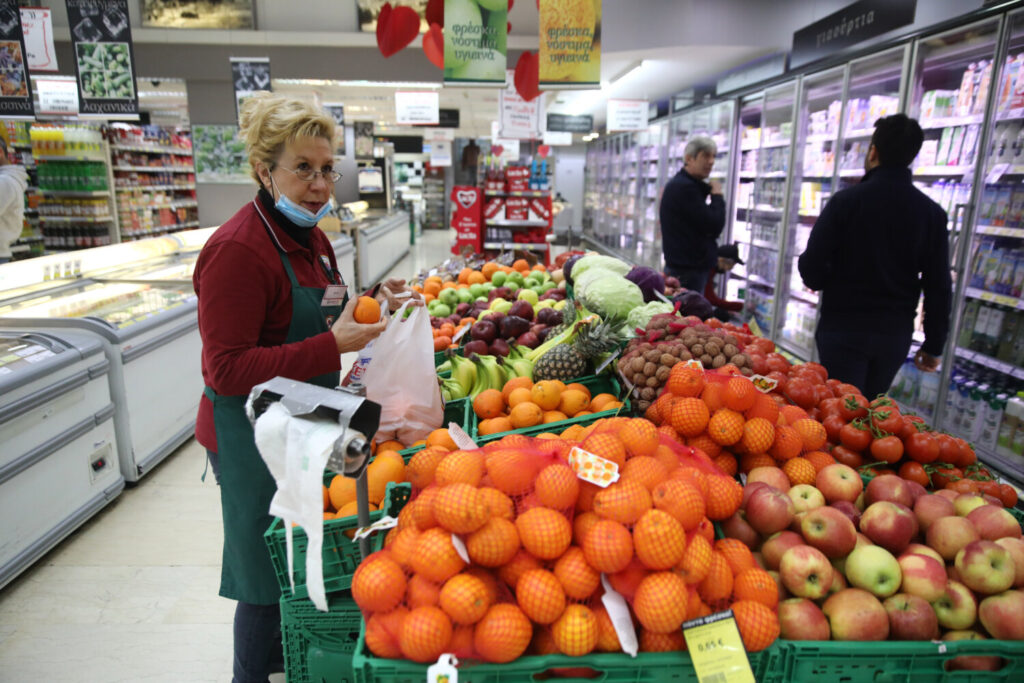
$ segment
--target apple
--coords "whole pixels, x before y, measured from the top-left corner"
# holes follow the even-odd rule
[[[867,590],[879,597],[887,597],[896,593],[900,588],[902,576],[899,562],[889,551],[880,546],[865,546],[854,549],[846,559],[846,576],[852,586]]]
[[[826,597],[849,587],[844,575],[841,571],[833,571],[833,580],[827,592]]]
[[[801,532],[807,543],[821,551],[829,558],[839,558],[844,557],[852,551],[856,545],[857,539],[857,532],[852,522],[845,514],[834,508],[826,506],[811,510],[805,514],[801,522]]]
[[[825,499],[822,493],[816,488],[808,484],[800,484],[790,488],[787,494],[793,502],[796,512],[806,512],[826,505]]]
[[[946,498],[952,502],[961,494],[955,490],[947,489],[943,489],[938,491],[933,495],[938,495]]]
[[[747,484],[754,482],[763,482],[775,488],[779,491],[784,493],[788,491],[792,485],[788,477],[782,469],[772,466],[770,467],[755,467],[747,474]]]
[[[762,553],[758,550],[752,551],[752,556],[758,568],[766,569],[764,559]]]
[[[934,521],[929,528],[926,535],[926,543],[940,554],[946,562],[954,560],[959,550],[972,541],[978,540],[980,536],[972,523],[965,517],[943,517]]]
[[[745,509],[747,522],[757,532],[766,536],[786,528],[792,520],[794,512],[793,503],[787,495],[778,490],[768,486],[759,489],[753,493],[748,501]],[[771,469],[769,468],[754,468],[758,469]]]
[[[946,588],[943,595],[932,604],[940,625],[944,629],[956,630],[969,628],[975,623],[977,616],[977,603],[971,590],[961,583],[956,581],[947,581]]]
[[[863,490],[858,496],[854,502],[855,507],[860,511],[863,512],[866,507],[865,499],[865,495]]]
[[[1013,585],[1018,588],[1024,587],[1024,540],[1017,538],[1001,538],[995,541],[999,545],[1006,549],[1013,561],[1015,568],[1015,580]]]
[[[926,532],[931,523],[940,517],[953,516],[956,514],[952,501],[944,497],[932,494],[919,497],[914,505],[913,510],[921,530]]]
[[[883,604],[890,620],[890,638],[894,640],[933,640],[938,638],[939,634],[938,620],[933,609],[929,603],[921,597],[906,593],[899,593],[886,599]]]
[[[981,495],[969,493],[961,493],[953,501],[957,515],[965,517],[973,510],[979,507],[989,504]]]
[[[795,596],[816,599],[825,596],[832,583],[834,570],[827,557],[820,551],[809,545],[800,545],[789,549],[783,554],[779,568],[779,572],[786,589]]]
[[[761,488],[770,486],[768,484],[762,481],[750,483],[749,480],[743,490],[743,497],[741,503],[741,508],[745,508],[747,503],[754,492]]]
[[[1003,508],[992,505],[984,505],[971,510],[966,517],[974,525],[982,539],[994,541],[1003,537],[1016,538],[1021,538],[1022,534],[1021,527],[1012,514]]]
[[[946,568],[947,576],[948,580],[956,581],[962,583],[963,583],[962,579],[957,569],[954,564],[949,564]]]
[[[842,641],[878,641],[887,639],[889,634],[889,618],[885,608],[879,600],[868,591],[857,588],[847,588],[831,596],[825,601],[822,611],[829,621],[832,639]]]
[[[842,500],[854,503],[863,490],[863,483],[859,473],[851,467],[838,463],[833,463],[825,467],[816,474],[815,487],[819,489],[829,504]]]
[[[995,656],[976,656],[961,656],[953,658],[946,663],[947,671],[961,670],[996,671],[1003,667],[1003,659]],[[974,640],[985,640],[985,636],[973,630],[957,630],[948,632],[942,636],[942,640],[947,641]]]
[[[928,494],[928,493],[924,486],[915,481],[905,480],[910,492],[914,504],[921,497]],[[907,507],[913,507],[912,505]]]
[[[877,545],[868,537],[862,533],[858,532],[857,537],[857,542],[855,547],[870,546]]]
[[[728,519],[721,522],[721,528],[726,537],[739,540],[752,549],[756,548],[760,542],[760,535],[750,525],[746,520],[745,514],[745,510],[739,510]]]
[[[986,630],[994,639],[1024,641],[1024,591],[1016,590],[1009,590],[1000,594],[987,597],[982,601],[978,609],[979,619]]]
[[[955,566],[961,578],[962,583],[976,592],[986,595],[992,595],[1008,590],[1016,581],[1016,568],[1008,550],[992,541],[986,540],[976,540],[968,544],[957,553],[955,560]],[[1024,621],[1024,612],[1020,616]]]
[[[779,571],[775,570],[768,570],[768,574],[772,577],[776,584],[778,589],[778,602],[780,603],[788,598],[792,597],[788,590],[786,588],[781,578]]]
[[[869,506],[876,502],[885,501],[899,503],[909,508],[913,507],[914,501],[911,491],[906,480],[894,474],[884,474],[875,477],[869,482],[864,491],[865,495],[865,503]]]
[[[778,614],[782,638],[788,640],[829,640],[831,636],[829,624],[820,607],[813,602],[805,598],[790,598],[780,603],[778,607]]]
[[[907,507],[899,503],[887,501],[879,501],[870,505],[864,512],[861,518],[859,528],[870,540],[895,554],[902,553],[909,544],[918,533],[918,522],[913,512]]]
[[[768,570],[778,570],[783,555],[788,549],[804,544],[804,540],[800,534],[787,530],[783,530],[772,535],[762,544],[761,553],[764,559],[765,565]]]
[[[942,596],[948,579],[944,565],[941,561],[929,556],[913,553],[905,553],[898,558],[902,576],[901,590],[905,593],[918,596],[929,603],[936,601]]]
[[[901,556],[909,554],[918,554],[933,558],[938,562],[940,566],[944,566],[945,562],[941,555],[931,547],[918,543],[910,543]]]
[[[856,528],[859,524],[859,522],[862,515],[862,510],[858,509],[852,502],[844,500],[841,500],[831,503],[830,507],[838,510],[847,516]]]
[[[789,526],[789,529],[797,533],[801,533],[801,528],[802,520],[807,516],[808,512],[796,512],[793,517]]]

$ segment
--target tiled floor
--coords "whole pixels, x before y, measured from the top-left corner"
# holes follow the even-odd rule
[[[201,483],[205,453],[192,439],[150,473],[0,592],[0,681],[5,683],[64,682],[223,682],[231,679],[232,621],[234,602],[218,597],[222,529],[219,496],[211,474]],[[394,266],[393,275],[407,277],[446,258],[450,239],[448,231],[428,231],[405,259]]]

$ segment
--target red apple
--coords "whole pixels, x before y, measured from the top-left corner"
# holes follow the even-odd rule
[[[801,522],[801,532],[807,543],[821,551],[829,558],[841,558],[849,554],[855,547],[857,540],[857,532],[853,524],[848,517],[835,508],[825,506],[807,512]]]
[[[954,560],[958,551],[971,542],[980,538],[979,534],[972,523],[965,517],[944,517],[935,520],[930,526],[926,535],[927,544],[938,552],[946,562]]]
[[[978,609],[979,619],[986,630],[994,638],[1000,640],[1024,640],[1024,595],[1024,591],[1016,590],[1008,590],[998,595],[994,595],[983,599]]]
[[[947,661],[946,666],[947,671],[961,670],[996,671],[1003,667],[1003,659],[996,656],[978,656],[959,656]],[[947,641],[974,640],[985,640],[985,636],[973,630],[959,630],[948,632],[942,636],[942,640]]]
[[[976,540],[968,544],[957,553],[955,560],[955,566],[962,581],[967,587],[980,594],[993,595],[1008,590],[1016,581],[1016,568],[1009,552],[1002,546],[988,540]],[[1020,617],[1024,622],[1024,613]]]
[[[745,509],[747,523],[757,532],[766,536],[785,529],[793,519],[793,503],[787,495],[771,487],[762,487],[753,493],[748,501]]]
[[[738,510],[734,515],[721,523],[722,530],[726,537],[737,539],[752,549],[757,547],[760,542],[760,536],[750,525],[746,520],[745,514],[745,510]]]
[[[986,501],[988,503],[994,505],[998,507],[1005,507],[1001,499],[986,493],[983,493],[982,496]]]
[[[940,626],[945,629],[958,630],[970,628],[975,622],[977,617],[977,603],[971,590],[961,583],[954,581],[947,581],[945,592],[932,606],[936,613]]]
[[[937,639],[939,635],[938,621],[934,611],[930,604],[921,597],[906,593],[899,593],[886,599],[883,605],[888,615],[890,624],[890,638],[894,640],[930,640]]]
[[[852,586],[864,589],[880,597],[887,597],[896,593],[900,588],[902,577],[900,565],[896,558],[887,550],[880,546],[866,546],[854,549],[846,559],[845,569],[847,578]]]
[[[954,564],[949,564],[946,568],[947,576],[948,580],[954,581],[962,583],[962,579],[959,573]]]
[[[778,607],[778,614],[781,630],[781,637],[787,640],[829,640],[831,635],[828,621],[819,606],[805,598],[791,598],[780,603]]]
[[[794,503],[795,512],[806,512],[824,506],[826,503],[824,496],[816,487],[806,484],[802,484],[791,487],[787,494]]]
[[[952,516],[956,514],[952,501],[944,497],[934,494],[930,494],[921,497],[915,502],[913,510],[918,520],[919,526],[922,531],[926,532],[933,521],[941,517]]]
[[[912,499],[915,503],[921,497],[928,494],[928,493],[924,486],[915,481],[905,480],[909,489]],[[907,507],[913,507],[912,505]]]
[[[918,543],[910,543],[903,553],[903,555],[914,553],[927,556],[936,560],[940,566],[944,566],[945,562],[941,555],[931,547]]]
[[[1015,569],[1015,580],[1013,585],[1017,588],[1024,587],[1024,540],[1017,538],[1000,538],[994,542],[1006,549],[1013,561]]]
[[[849,587],[844,575],[841,571],[833,571],[833,579],[826,595],[826,597]]]
[[[775,570],[769,570],[768,573],[776,583],[778,590],[778,602],[780,603],[783,601],[792,597],[782,581],[780,573]]]
[[[764,559],[766,568],[770,570],[778,570],[783,554],[790,548],[804,544],[804,539],[798,534],[792,531],[784,530],[770,536],[763,544],[761,548],[761,552]]]
[[[966,517],[971,511],[979,507],[989,504],[981,495],[970,493],[961,493],[953,501],[954,506],[957,515]]]
[[[838,510],[847,516],[856,528],[859,524],[859,522],[862,515],[862,510],[856,507],[851,501],[839,500],[830,504],[830,507]]]
[[[765,482],[760,481],[751,483],[748,481],[743,490],[743,496],[741,504],[741,508],[744,508],[750,497],[757,489],[768,486]]]
[[[865,510],[860,521],[860,531],[875,543],[895,554],[902,553],[918,533],[918,522],[913,512],[907,507],[902,504],[883,500],[873,503]]]
[[[842,500],[854,502],[863,490],[863,483],[859,473],[851,467],[838,463],[834,463],[827,466],[817,473],[815,483],[816,488],[820,490],[829,504]]]
[[[829,597],[825,602],[822,610],[829,622],[832,639],[843,641],[876,641],[887,640],[889,633],[889,617],[881,602],[869,592],[858,588],[847,588]]]
[[[918,596],[930,603],[939,599],[945,590],[947,581],[946,571],[942,562],[926,555],[913,553],[905,553],[898,558],[902,576],[901,590],[906,593]]]
[[[807,516],[808,512],[795,512],[788,528],[794,532],[801,533],[801,528],[802,520]]]
[[[759,482],[763,482],[783,493],[788,492],[792,485],[788,477],[782,469],[777,467],[756,467],[747,474],[747,484]]]
[[[1003,537],[1016,538],[1021,538],[1022,534],[1021,527],[1013,515],[1004,508],[991,505],[985,505],[972,509],[966,517],[974,525],[982,539],[994,541]]]
[[[885,501],[899,503],[909,508],[913,507],[914,501],[907,481],[896,475],[890,474],[882,474],[871,479],[865,489],[865,503],[869,506],[876,502]]]
[[[951,489],[943,489],[938,491],[933,494],[946,498],[952,502],[961,494],[956,491]]]
[[[809,545],[800,545],[786,551],[782,557],[779,570],[783,582],[788,591],[798,597],[803,597],[813,599],[821,598],[827,593],[832,581],[834,569],[823,553]]]

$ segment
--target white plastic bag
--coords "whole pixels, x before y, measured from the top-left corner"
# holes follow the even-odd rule
[[[407,445],[426,438],[429,433],[441,425],[443,417],[443,403],[434,365],[433,339],[428,312],[425,307],[414,307],[408,318],[403,315],[412,302],[405,302],[394,315],[387,328],[374,342],[373,358],[363,377],[367,398],[381,405],[382,411],[376,440],[395,439]]]

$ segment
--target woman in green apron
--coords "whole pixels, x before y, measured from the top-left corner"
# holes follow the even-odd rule
[[[238,601],[234,623],[234,683],[267,682],[269,674],[283,670],[279,608],[280,590],[262,535],[272,521],[267,511],[277,486],[256,449],[252,427],[244,413],[244,403],[251,387],[279,375],[332,388],[339,384],[340,354],[359,350],[382,332],[386,323],[358,324],[353,319],[354,303],[339,273],[329,240],[315,224],[333,208],[333,183],[341,176],[333,168],[334,120],[312,104],[262,92],[245,102],[240,126],[254,177],[260,187],[256,198],[223,224],[207,242],[197,261],[193,281],[199,301],[199,325],[203,342],[202,365],[205,387],[197,420],[196,438],[206,449],[220,488],[224,533],[220,595]],[[404,280],[388,280],[378,296],[396,310],[394,295],[406,290]]]

